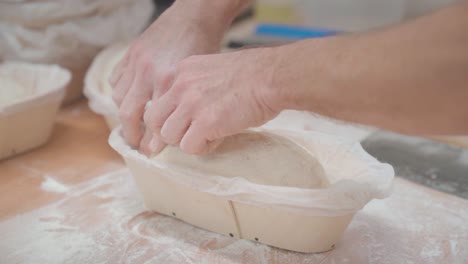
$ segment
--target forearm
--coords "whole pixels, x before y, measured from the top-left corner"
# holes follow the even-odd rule
[[[409,23],[379,32],[317,40],[308,40],[280,48],[285,55],[278,64],[284,65],[278,69],[278,86],[289,88],[283,94],[288,103],[283,107],[312,111],[339,119],[362,123],[409,134],[468,134],[468,3],[464,2],[434,14]]]

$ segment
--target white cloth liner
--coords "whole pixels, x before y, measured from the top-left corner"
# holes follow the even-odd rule
[[[139,165],[149,169],[154,168],[164,171],[164,176],[171,180],[188,186],[201,192],[212,194],[224,199],[266,207],[279,207],[308,215],[325,216],[335,216],[351,214],[357,212],[373,199],[381,199],[389,196],[392,190],[394,175],[394,171],[391,165],[381,163],[364,151],[360,144],[321,133],[308,131],[276,130],[258,129],[281,135],[291,140],[301,146],[317,159],[323,167],[330,185],[322,189],[310,189],[261,185],[250,182],[241,176],[230,178],[219,175],[211,175],[195,173],[173,165],[149,158],[128,146],[120,134],[120,127],[112,131],[109,140],[110,145],[126,159],[138,162]]]
[[[26,107],[31,107],[36,104],[43,104],[44,100],[57,101],[62,101],[64,94],[64,87],[67,85],[71,78],[71,73],[67,70],[57,65],[49,65],[33,64],[21,62],[8,62],[0,65],[0,74],[8,76],[19,82],[22,89],[27,89],[27,94],[28,96],[12,103],[0,107],[0,116],[15,113],[13,112],[21,111]]]
[[[100,0],[87,6],[88,1],[73,1],[67,0],[68,5],[63,3],[59,4],[53,1],[18,4],[18,12],[9,13],[10,15],[0,21],[0,60],[17,60],[44,63],[54,63],[73,68],[83,65],[87,65],[92,57],[102,48],[119,41],[128,41],[135,38],[147,24],[153,13],[154,7],[151,0],[142,0],[124,1]],[[59,11],[64,17],[66,13],[63,8],[69,11],[68,16],[41,26],[34,25],[32,26],[24,25],[23,20],[29,17],[47,18],[49,16],[56,16]],[[42,6],[44,9],[28,8],[31,6]],[[95,11],[103,9],[107,12]],[[77,14],[71,14],[74,10]],[[6,9],[1,11],[7,13]],[[90,6],[94,8],[89,10]]]
[[[119,116],[117,107],[113,101],[111,95],[105,89],[103,82],[108,82],[107,78],[111,76],[104,76],[104,70],[107,66],[108,62],[112,60],[112,56],[127,48],[129,44],[127,43],[117,43],[105,49],[96,56],[86,74],[84,85],[84,93],[88,100],[88,104],[93,111],[110,119],[118,120]]]
[[[58,1],[50,0],[2,0],[0,3],[0,16],[2,20],[22,25],[36,28],[45,26],[52,24],[63,23],[64,21],[86,16],[88,17],[107,13],[117,8],[140,0],[62,0]]]

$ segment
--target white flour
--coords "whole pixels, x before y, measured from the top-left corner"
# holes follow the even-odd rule
[[[41,189],[44,191],[49,192],[64,193],[68,191],[69,191],[69,187],[66,185],[60,182],[49,176],[44,176],[45,179],[44,180],[41,184]]]
[[[61,200],[42,208],[0,222],[0,263],[186,263],[352,263],[468,263],[468,201],[463,200],[436,193],[437,198],[425,191],[415,189],[413,185],[397,179],[394,196],[385,200],[372,202],[361,212],[357,214],[341,241],[334,250],[321,254],[301,254],[273,248],[249,241],[233,239],[196,228],[175,219],[146,211],[128,171],[123,170],[95,178],[87,182],[74,186],[62,186],[51,178],[45,180],[46,191],[68,189]]]

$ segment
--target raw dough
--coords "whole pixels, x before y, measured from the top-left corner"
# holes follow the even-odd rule
[[[103,68],[102,74],[103,74],[101,79],[102,81],[101,85],[103,93],[110,96],[112,95],[112,88],[109,83],[109,81],[108,81],[112,74],[114,68],[120,61],[124,56],[128,48],[129,47],[124,47],[122,46],[117,49],[110,57],[109,55],[109,59],[106,63]]]
[[[204,156],[190,155],[183,153],[179,148],[170,146],[166,147],[160,154],[153,158],[158,159],[185,169],[196,171],[203,174],[208,174],[229,177],[243,177],[254,183],[267,185],[306,188],[320,188],[325,187],[327,183],[325,179],[324,169],[316,159],[309,153],[295,143],[283,137],[269,133],[263,132],[245,132],[225,138],[223,142],[214,152]]]
[[[23,99],[28,96],[28,93],[24,86],[22,86],[19,82],[12,78],[4,74],[0,74],[0,107],[15,103]]]

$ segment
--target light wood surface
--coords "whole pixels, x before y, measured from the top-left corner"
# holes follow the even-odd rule
[[[102,118],[90,112],[84,100],[64,108],[59,115],[51,141],[45,146],[25,154],[0,162],[0,256],[0,263],[214,263],[433,263],[468,263],[468,201],[428,189],[401,179],[396,180],[395,193],[386,200],[372,202],[356,215],[343,237],[333,250],[320,254],[307,254],[295,253],[270,247],[253,242],[235,239],[199,229],[175,219],[150,212],[145,209],[132,177],[117,154],[107,144],[108,130]]]
[[[445,143],[458,147],[464,148],[468,148],[468,136],[460,136],[446,137],[441,136],[437,137],[432,137],[432,139]]]
[[[81,100],[62,109],[59,114],[50,140],[46,145],[21,155],[18,155],[6,160],[0,161],[0,220],[22,213],[47,204],[55,200],[58,195],[42,192],[39,187],[42,181],[49,176],[56,177],[65,184],[76,184],[90,179],[112,169],[125,166],[120,158],[107,144],[107,139],[109,131],[101,117],[91,112],[86,104],[86,100]]]

